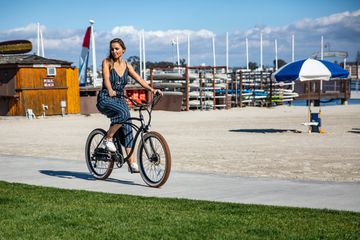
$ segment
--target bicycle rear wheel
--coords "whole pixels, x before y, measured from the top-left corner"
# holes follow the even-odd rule
[[[170,174],[171,166],[171,156],[168,144],[164,138],[160,133],[154,132],[149,132],[144,135],[142,142],[140,141],[138,149],[138,160],[140,173],[142,178],[146,184],[152,187],[159,187],[163,185],[167,180]]]
[[[92,176],[97,179],[102,180],[106,179],[111,173],[113,169],[114,164],[114,160],[109,152],[105,148],[101,142],[105,135],[106,135],[106,131],[102,129],[94,129],[89,135],[86,142],[85,151],[85,157],[88,169]]]

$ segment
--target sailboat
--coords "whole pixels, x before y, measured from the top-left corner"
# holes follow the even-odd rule
[[[79,61],[79,85],[81,86],[85,86],[87,82],[87,71],[88,65],[89,53],[90,41],[91,27],[89,26],[86,31],[83,41],[82,45],[82,49]]]
[[[101,85],[102,81],[97,77],[96,59],[95,40],[93,28],[94,21],[90,19],[90,25],[87,29],[83,40],[82,49],[79,62],[79,85],[81,86],[85,86],[90,85],[94,87],[97,87]],[[92,73],[88,75],[87,69],[88,71],[88,64],[90,52],[90,44],[91,42],[92,56]]]

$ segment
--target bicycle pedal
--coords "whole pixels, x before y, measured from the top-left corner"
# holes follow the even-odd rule
[[[101,148],[97,148],[99,149],[96,149],[93,156],[96,160],[107,161],[111,160],[111,153],[105,149]]]

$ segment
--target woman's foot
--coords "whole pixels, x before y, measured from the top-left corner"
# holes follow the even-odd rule
[[[138,164],[134,162],[135,163],[128,163],[128,168],[129,172],[134,173],[139,173],[139,169]]]
[[[116,148],[112,140],[112,139],[105,138],[103,142],[106,149],[111,152],[116,152],[117,149]]]

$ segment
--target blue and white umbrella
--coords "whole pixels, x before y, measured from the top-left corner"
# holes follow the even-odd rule
[[[279,82],[289,82],[297,80],[303,81],[320,80],[328,80],[336,78],[348,78],[349,72],[342,68],[338,65],[334,63],[328,61],[322,60],[317,60],[308,58],[308,59],[301,60],[289,63],[285,65],[272,74],[272,80]]]
[[[311,81],[315,80],[320,81],[324,80],[326,81],[332,79],[347,78],[350,73],[336,64],[328,61],[322,60],[317,60],[309,58],[307,59],[301,60],[286,64],[271,75],[272,80],[279,82],[291,82],[296,80],[305,81]],[[311,132],[311,126],[315,123],[317,127],[322,125],[319,119],[314,122],[311,118],[312,114],[310,108],[310,104],[308,104],[309,112],[309,122],[305,124],[309,125],[309,132]],[[318,112],[314,114],[318,117]],[[310,89],[308,87],[308,92]]]

